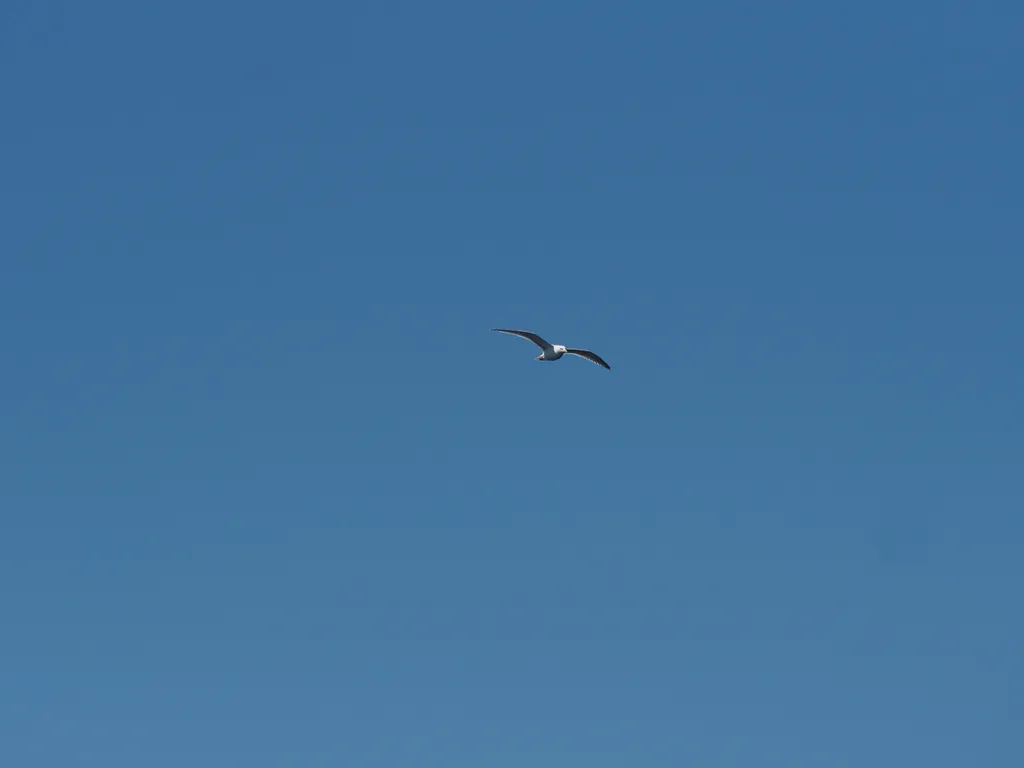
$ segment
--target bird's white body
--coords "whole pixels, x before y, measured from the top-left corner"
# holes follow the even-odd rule
[[[542,361],[555,361],[560,359],[566,353],[567,347],[560,345],[552,345],[549,349],[545,349],[536,359]]]

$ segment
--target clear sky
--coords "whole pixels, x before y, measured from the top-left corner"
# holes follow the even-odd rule
[[[1024,299],[1024,5],[1019,0],[594,2],[177,2],[0,2],[0,330],[0,763],[20,768],[288,766],[880,768],[1024,766]],[[577,358],[538,364],[533,345],[487,329],[522,327],[605,356],[610,372]]]

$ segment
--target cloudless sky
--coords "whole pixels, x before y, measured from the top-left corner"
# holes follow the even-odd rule
[[[1024,4],[1009,0],[595,2],[182,2],[4,0],[0,19],[0,764],[19,767],[546,766],[1010,767],[1024,764],[1024,361],[1024,52]],[[610,373],[577,357],[542,365],[532,344],[488,329],[522,327],[605,356]]]

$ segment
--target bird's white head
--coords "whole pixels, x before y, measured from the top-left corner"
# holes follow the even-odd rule
[[[567,350],[566,346],[560,345],[554,345],[554,349],[556,352],[564,354]]]

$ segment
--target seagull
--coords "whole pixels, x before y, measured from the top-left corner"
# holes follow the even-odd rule
[[[579,356],[605,368],[611,370],[611,366],[596,354],[588,350],[568,348],[561,345],[553,345],[535,333],[529,331],[494,328],[493,331],[522,337],[531,341],[543,350],[542,354],[535,359],[539,361],[557,361],[566,354]]]

